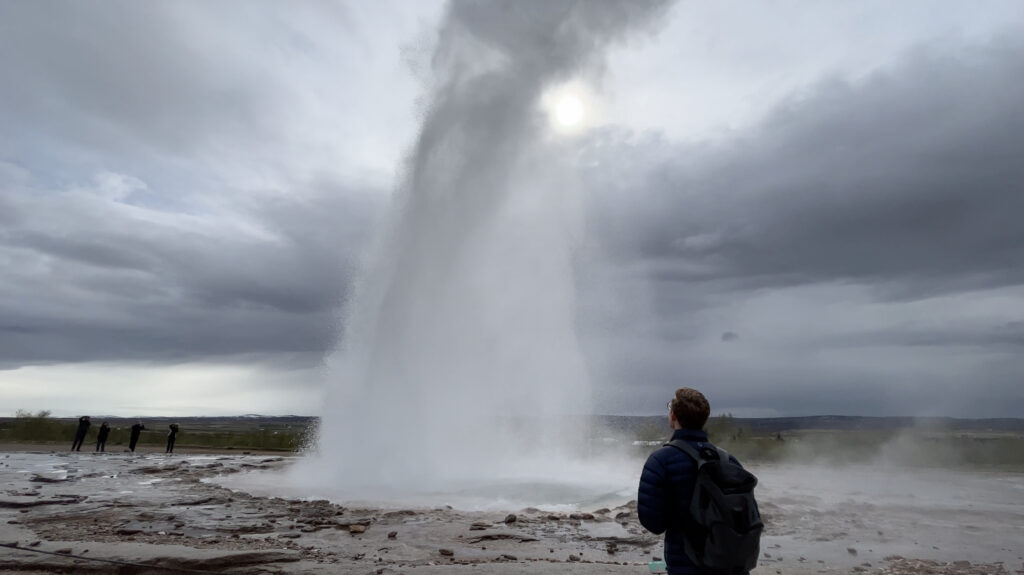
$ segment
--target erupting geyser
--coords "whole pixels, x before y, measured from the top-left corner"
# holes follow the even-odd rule
[[[588,377],[578,346],[574,315],[573,248],[582,230],[567,139],[555,137],[538,101],[546,89],[593,70],[608,44],[647,24],[660,14],[663,2],[567,2],[545,3],[455,1],[446,12],[433,57],[428,105],[418,140],[405,167],[392,218],[373,256],[368,259],[347,317],[344,344],[330,361],[334,383],[323,409],[319,450],[297,473],[340,497],[373,497],[382,490],[423,492],[498,482],[579,481],[579,469],[569,470],[581,450],[582,416],[590,411]],[[578,111],[570,101],[560,113],[567,121],[578,122]]]

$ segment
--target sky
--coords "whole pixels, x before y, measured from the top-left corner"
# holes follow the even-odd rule
[[[572,88],[582,100],[584,123],[569,139],[585,194],[582,238],[574,259],[577,327],[598,413],[659,414],[676,386],[705,390],[715,411],[747,416],[834,414],[1024,417],[1024,170],[1024,7],[1018,2],[682,2],[671,5],[651,31],[618,42],[605,53],[600,71]],[[333,376],[326,360],[343,341],[354,282],[388,215],[426,112],[434,53],[447,8],[442,2],[0,2],[0,417],[19,409],[116,415],[313,414]]]

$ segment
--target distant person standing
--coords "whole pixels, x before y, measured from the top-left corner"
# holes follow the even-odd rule
[[[141,431],[145,429],[145,428],[140,419],[137,423],[131,426],[129,448],[129,449],[133,454],[135,452],[135,448],[141,434]]]
[[[100,426],[97,439],[96,450],[98,452],[105,452],[105,444],[110,432],[110,428],[108,422],[103,422]]]
[[[80,451],[81,446],[87,434],[88,430],[91,425],[90,416],[82,416],[79,420],[73,443],[71,450],[74,451]]]
[[[173,453],[173,451],[176,439],[176,435],[179,431],[179,427],[177,423],[173,423],[168,426],[170,430],[167,437],[167,444],[166,453]]]

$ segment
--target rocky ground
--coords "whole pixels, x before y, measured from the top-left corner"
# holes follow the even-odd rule
[[[648,562],[661,554],[660,538],[644,532],[637,522],[633,501],[618,507],[555,513],[533,508],[496,512],[466,512],[447,507],[403,509],[347,507],[326,501],[260,497],[230,490],[205,480],[239,472],[287,467],[291,457],[256,455],[129,456],[122,454],[19,453],[0,454],[0,545],[0,571],[15,573],[107,573],[130,574],[202,573],[268,574],[273,573],[513,573],[578,573],[619,574],[648,572]],[[763,562],[755,573],[846,573],[963,575],[1024,573],[1022,564],[937,559],[923,554],[914,559],[892,554],[879,558],[852,537],[838,537],[827,524],[819,532],[830,546],[814,542],[801,509],[767,500],[763,505],[774,533],[765,538]],[[849,544],[838,558],[831,549]],[[833,557],[814,552],[825,548]]]

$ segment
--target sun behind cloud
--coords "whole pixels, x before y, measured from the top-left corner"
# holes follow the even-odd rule
[[[566,94],[560,98],[555,108],[554,120],[563,127],[572,127],[577,125],[583,120],[585,112],[583,104],[579,98],[573,94]]]
[[[541,107],[547,115],[552,128],[556,132],[562,134],[570,134],[580,132],[595,122],[596,100],[582,83],[574,81],[547,90],[541,97]]]

